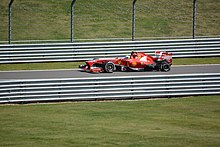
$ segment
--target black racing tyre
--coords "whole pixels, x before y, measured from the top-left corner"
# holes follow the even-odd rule
[[[115,64],[111,62],[106,62],[104,65],[104,71],[108,73],[110,73],[114,72],[115,68]]]
[[[161,68],[160,66],[161,71],[167,72],[170,71],[170,64],[167,62],[165,61],[161,63]]]

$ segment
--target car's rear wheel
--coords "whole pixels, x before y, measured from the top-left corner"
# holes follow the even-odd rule
[[[114,72],[115,68],[115,67],[114,63],[110,62],[106,62],[104,65],[104,71],[108,73],[110,73]]]
[[[167,72],[170,71],[170,64],[167,62],[165,61],[161,63],[161,68],[160,66],[161,71]]]

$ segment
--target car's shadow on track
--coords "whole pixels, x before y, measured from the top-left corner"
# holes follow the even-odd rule
[[[89,72],[82,70],[78,69],[80,70],[76,70],[82,73],[93,74],[106,74],[107,76],[107,74],[122,73],[164,73],[166,72],[156,71],[151,70],[147,71],[115,71],[111,73],[103,72]]]

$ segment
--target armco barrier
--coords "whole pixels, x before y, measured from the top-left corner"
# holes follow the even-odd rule
[[[19,63],[42,62],[47,62],[70,61],[82,61],[89,60],[94,58],[103,57],[120,57],[124,56],[128,54],[133,50],[145,52],[149,54],[153,54],[157,50],[162,50],[172,52],[174,58],[189,57],[201,57],[216,56],[220,56],[220,38],[203,38],[201,39],[186,39],[164,40],[138,41],[132,41],[110,42],[98,42],[76,43],[59,43],[37,44],[24,44],[0,45],[0,63]]]
[[[140,98],[163,97],[177,96],[194,95],[199,95],[220,94],[220,73],[210,73],[208,74],[189,74],[167,75],[141,76],[136,77],[132,76],[116,77],[101,77],[81,78],[59,79],[48,79],[14,80],[0,80],[0,103],[26,102],[49,101],[75,100],[96,99],[119,99]]]

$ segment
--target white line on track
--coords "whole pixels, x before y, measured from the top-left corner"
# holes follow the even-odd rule
[[[18,70],[4,71],[0,71],[1,72],[44,72],[59,71],[72,71],[81,70],[79,69],[54,69],[50,70]],[[217,66],[215,65],[220,66],[220,64],[195,64],[193,65],[172,65],[172,67],[187,67],[202,66]]]

